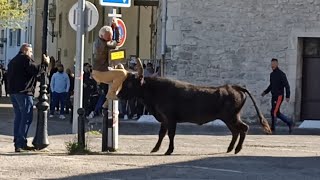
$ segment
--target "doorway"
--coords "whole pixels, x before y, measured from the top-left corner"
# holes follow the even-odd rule
[[[301,120],[320,120],[320,109],[319,111],[320,105],[320,38],[304,38],[303,43],[303,52],[302,85],[301,109]]]

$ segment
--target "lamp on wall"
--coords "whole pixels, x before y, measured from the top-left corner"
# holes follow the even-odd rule
[[[49,33],[52,37],[52,42],[54,42],[54,37],[57,37],[59,32],[58,31],[54,31],[54,26],[56,18],[56,7],[55,0],[54,2],[49,4],[49,19],[51,23],[51,31],[49,31]]]

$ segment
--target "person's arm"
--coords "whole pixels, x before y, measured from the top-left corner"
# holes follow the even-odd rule
[[[107,43],[107,47],[110,49],[115,49],[117,45],[117,42],[112,40],[113,41],[108,41]]]
[[[50,86],[51,92],[54,92],[55,80],[55,74],[53,74],[51,79]]]
[[[285,73],[284,72],[281,76],[281,81],[286,90],[286,98],[289,99],[290,97],[290,87]]]
[[[66,75],[66,79],[67,83],[66,92],[69,92],[70,86],[70,80],[68,76],[69,75]]]
[[[263,91],[261,95],[263,96],[267,94],[271,91],[271,74],[270,77],[270,83],[266,90]]]
[[[40,63],[42,64],[36,64],[32,59],[25,55],[24,58],[26,58],[25,62],[25,66],[24,66],[26,70],[28,73],[29,74],[33,76],[37,76],[38,75],[45,72],[46,70],[46,66],[48,65],[49,61],[49,57],[44,55],[44,64]]]

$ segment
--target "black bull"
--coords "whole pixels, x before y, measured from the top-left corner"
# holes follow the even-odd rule
[[[213,87],[195,86],[195,85],[179,81],[162,78],[142,78],[143,70],[140,62],[138,59],[138,76],[129,73],[127,78],[123,83],[122,88],[118,94],[118,97],[122,99],[138,98],[145,105],[147,109],[161,124],[158,141],[151,152],[157,152],[161,145],[163,139],[167,132],[170,140],[169,147],[165,154],[170,155],[174,149],[174,139],[177,123],[188,122],[200,125],[207,123],[216,119],[220,119],[225,123],[232,133],[232,139],[228,148],[227,152],[231,152],[234,148],[235,143],[239,135],[241,136],[235,150],[236,155],[240,151],[249,128],[241,119],[240,112],[246,100],[246,94],[248,94],[252,101],[259,117],[259,121],[266,133],[271,134],[271,131],[267,121],[258,108],[254,99],[248,90],[242,87],[234,85],[228,85],[217,87]]]

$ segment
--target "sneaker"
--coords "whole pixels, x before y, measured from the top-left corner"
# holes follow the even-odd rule
[[[60,115],[59,118],[60,119],[65,119],[65,116],[64,115]]]
[[[117,96],[115,95],[117,94],[109,93],[111,94],[107,94],[106,98],[109,100],[118,100]]]
[[[55,116],[51,114],[50,113],[49,118],[53,118]]]
[[[92,111],[87,118],[90,119],[92,119],[94,116],[94,112]]]

